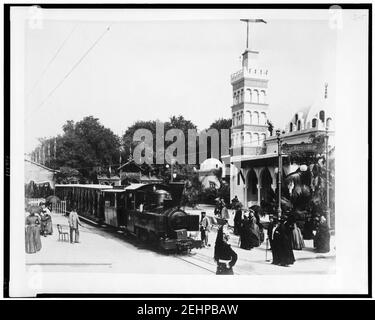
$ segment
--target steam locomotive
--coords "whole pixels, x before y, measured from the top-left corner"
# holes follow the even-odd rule
[[[100,185],[56,184],[56,194],[61,200],[66,200],[68,209],[75,203],[78,214],[135,235],[143,242],[148,242],[165,250],[183,251],[201,247],[201,241],[194,239],[187,234],[191,231],[199,231],[199,215],[190,215],[181,209],[179,205],[183,190],[184,184],[179,183],[161,184],[154,183],[140,184],[135,183],[125,187],[116,187]]]

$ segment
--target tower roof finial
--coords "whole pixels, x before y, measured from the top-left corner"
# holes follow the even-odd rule
[[[328,83],[326,82],[324,86],[325,86],[325,90],[324,97],[326,100],[328,97]]]

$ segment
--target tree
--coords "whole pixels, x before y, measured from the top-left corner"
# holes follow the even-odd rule
[[[108,166],[118,165],[119,159],[119,139],[110,129],[103,126],[98,120],[91,115],[76,123],[72,120],[67,121],[63,126],[63,134],[48,140],[49,144],[53,143],[53,149],[54,149],[56,140],[56,158],[53,150],[53,157],[51,151],[50,164],[51,168],[71,168],[79,171],[79,177],[81,182],[95,182],[96,176],[98,172],[107,170]]]
[[[221,130],[225,129],[229,130],[228,133],[229,133],[228,140],[228,147],[230,147],[231,146],[230,131],[232,124],[232,119],[230,118],[225,119],[223,118],[218,118],[220,119],[214,121],[210,126],[209,129],[214,129],[218,130],[219,134],[219,160],[221,160],[221,156],[226,154],[223,153],[226,153],[225,150],[222,150],[222,143]],[[208,153],[207,157],[212,157],[211,154],[211,143],[209,143],[207,149]]]
[[[57,183],[67,184],[74,183],[75,183],[81,179],[81,175],[79,171],[75,169],[68,167],[61,167],[59,171],[58,171],[56,175],[56,179]]]
[[[157,174],[166,181],[170,181],[170,170],[172,169],[166,167],[166,163],[162,164],[156,164],[156,152],[162,152],[162,156],[165,161],[164,153],[168,146],[174,142],[166,141],[163,136],[164,146],[164,150],[157,149],[156,144],[156,131],[157,121],[137,121],[125,131],[122,140],[124,152],[122,153],[123,159],[129,159],[132,155],[134,149],[140,142],[133,142],[134,133],[139,129],[145,129],[151,131],[153,138],[152,150],[153,158],[153,164],[149,167],[153,174]],[[196,125],[189,120],[185,119],[182,115],[178,116],[171,116],[169,120],[164,123],[164,134],[171,129],[180,129],[184,133],[185,139],[185,162],[187,165],[188,155],[188,129],[196,129]],[[176,163],[173,168],[177,174],[181,173],[181,168],[180,164]]]
[[[289,190],[289,198],[295,210],[300,211],[308,211],[313,214],[321,214],[325,213],[327,200],[326,198],[327,190],[327,172],[325,166],[325,156],[323,155],[325,146],[325,135],[310,135],[310,144],[315,148],[304,151],[298,151],[290,153],[290,161],[305,164],[303,170],[301,170],[302,166],[294,172],[290,173],[286,178],[283,185],[284,191]],[[330,184],[329,188],[333,190],[334,180],[334,167],[333,160],[330,161],[329,180]]]

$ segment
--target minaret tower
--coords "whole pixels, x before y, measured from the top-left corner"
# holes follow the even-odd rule
[[[269,106],[267,102],[269,74],[267,70],[260,67],[258,61],[259,52],[250,48],[249,39],[249,24],[252,23],[266,22],[260,19],[248,19],[240,21],[246,22],[247,28],[246,48],[242,56],[242,69],[231,75],[231,83],[233,90],[232,121],[232,156],[255,155],[265,153],[263,146],[265,140],[268,135],[267,115]]]

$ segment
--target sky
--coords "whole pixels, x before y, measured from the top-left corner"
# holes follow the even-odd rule
[[[39,137],[51,137],[62,133],[62,125],[68,120],[80,121],[84,116],[93,115],[103,124],[119,135],[137,120],[156,120],[167,121],[170,116],[181,114],[202,129],[208,128],[211,123],[220,118],[231,118],[232,92],[229,76],[240,69],[240,57],[246,47],[246,25],[238,20],[244,16],[236,18],[220,19],[180,20],[103,21],[55,20],[45,20],[41,29],[25,26],[25,152],[30,152],[37,146]],[[284,128],[293,113],[312,104],[323,96],[325,82],[329,82],[329,95],[334,95],[336,68],[336,31],[330,28],[326,20],[269,19],[266,24],[250,25],[250,47],[259,51],[262,64],[268,68],[270,77],[268,94],[269,110],[268,118],[278,127]],[[73,69],[69,76],[64,78]]]

